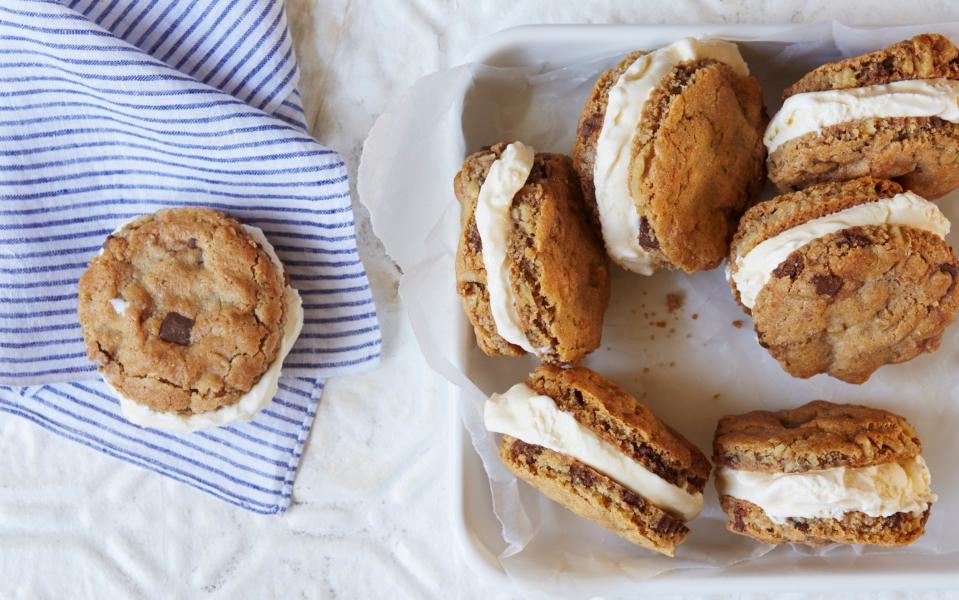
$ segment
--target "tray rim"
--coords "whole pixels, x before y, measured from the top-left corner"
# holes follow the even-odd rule
[[[805,566],[790,573],[744,572],[756,562],[748,561],[726,568],[676,569],[642,581],[643,593],[757,593],[777,591],[817,592],[899,590],[922,591],[954,588],[959,589],[959,552],[920,557],[927,565],[920,570],[908,569],[896,570],[884,565],[857,564],[851,567],[829,568],[824,561],[817,565]],[[676,38],[693,35],[762,35],[794,28],[801,24],[772,24],[627,25],[611,24],[523,25],[503,29],[481,40],[462,60],[462,64],[475,63],[498,67],[528,66],[529,63],[508,60],[509,54],[532,44],[555,43],[583,43],[594,41],[598,30],[609,36],[649,33]],[[448,383],[451,401],[448,407],[450,452],[448,466],[450,479],[449,520],[459,555],[469,569],[489,583],[515,583],[499,564],[497,557],[480,539],[467,520],[465,462],[475,454],[460,413],[462,402],[470,401],[465,390],[452,383]],[[875,562],[895,555],[886,553],[867,560]],[[462,331],[457,333],[463,348],[467,342]],[[861,30],[879,25],[855,27]]]

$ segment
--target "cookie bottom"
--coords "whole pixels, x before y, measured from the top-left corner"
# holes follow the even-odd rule
[[[783,191],[801,189],[817,183],[843,181],[865,176],[894,180],[923,197],[934,200],[959,187],[959,124],[947,122],[937,117],[904,117],[854,121],[833,126],[790,140],[768,157],[769,178]]]
[[[722,508],[729,518],[727,529],[732,532],[749,537],[765,543],[778,544],[787,542],[813,546],[822,546],[835,543],[850,544],[867,544],[892,547],[910,545],[925,533],[924,527],[930,513],[930,508],[922,513],[897,513],[887,517],[872,517],[860,512],[847,512],[839,519],[789,519],[785,524],[777,524],[770,520],[762,508],[745,500],[723,495],[720,499]]]
[[[599,524],[623,538],[637,545],[671,557],[675,555],[675,549],[690,533],[685,523],[646,501],[643,497],[624,487],[605,475],[566,455],[504,435],[500,447],[500,456],[505,465],[517,476],[551,499],[578,515]]]

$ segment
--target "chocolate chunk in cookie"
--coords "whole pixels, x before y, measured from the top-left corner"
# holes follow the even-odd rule
[[[178,313],[171,311],[166,316],[160,325],[159,336],[163,340],[180,345],[185,346],[190,345],[190,335],[195,321]]]

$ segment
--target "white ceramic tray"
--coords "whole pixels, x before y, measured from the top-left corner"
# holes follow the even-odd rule
[[[854,560],[831,560],[829,555],[764,557],[722,569],[689,569],[670,571],[643,582],[633,590],[642,593],[810,591],[946,588],[959,586],[959,553],[921,555],[894,553],[867,554]],[[779,26],[538,26],[510,29],[495,35],[478,46],[465,62],[501,67],[540,65],[546,70],[627,52],[637,48],[655,48],[692,34],[724,37],[759,36],[784,29]],[[493,511],[487,475],[461,423],[460,407],[464,401],[460,387],[451,386],[450,393],[458,400],[449,404],[451,500],[451,521],[458,538],[462,557],[477,574],[487,578],[508,579],[496,558],[506,547]],[[477,361],[474,339],[463,317],[452,333],[463,354],[449,359],[472,378],[471,369],[488,370]],[[529,365],[523,364],[506,368],[498,387],[505,390]],[[783,404],[794,405],[804,392],[809,400],[816,391],[814,385],[810,390],[793,392]],[[770,113],[778,106],[778,90],[765,90]],[[631,370],[622,364],[608,365],[621,381]],[[749,328],[749,319],[724,309],[723,318],[742,318]],[[704,449],[702,429],[712,428],[713,422],[698,427],[696,435]],[[610,579],[597,578],[597,588],[609,588]],[[842,400],[847,401],[857,398],[853,386]],[[689,327],[689,322],[676,324],[682,334]],[[948,466],[948,456],[934,462]],[[715,360],[736,360],[728,356],[716,356]],[[957,481],[950,476],[946,485],[955,486]],[[655,299],[649,299],[650,310],[655,310]],[[659,318],[667,318],[667,313],[659,308]],[[681,342],[674,340],[661,342],[670,346]],[[730,328],[729,335],[745,335]],[[798,73],[809,67],[797,64]],[[697,381],[684,381],[689,385],[702,385]],[[673,423],[684,431],[684,422]],[[647,357],[654,362],[656,353]],[[958,532],[959,526],[947,525]],[[525,587],[536,583],[524,581]],[[617,286],[614,280],[614,303]]]

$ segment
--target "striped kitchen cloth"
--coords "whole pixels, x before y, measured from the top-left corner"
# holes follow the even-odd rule
[[[224,500],[260,513],[279,513],[288,506],[295,472],[327,376],[369,368],[379,357],[380,333],[366,274],[357,252],[348,178],[340,156],[309,137],[297,89],[297,70],[282,0],[3,0],[0,4],[0,386],[0,409],[89,447],[194,486]],[[304,299],[304,330],[287,360],[275,400],[253,422],[189,434],[165,433],[128,424],[120,415],[118,405],[87,360],[76,315],[77,281],[106,235],[133,216],[183,204],[221,209],[265,230]]]

